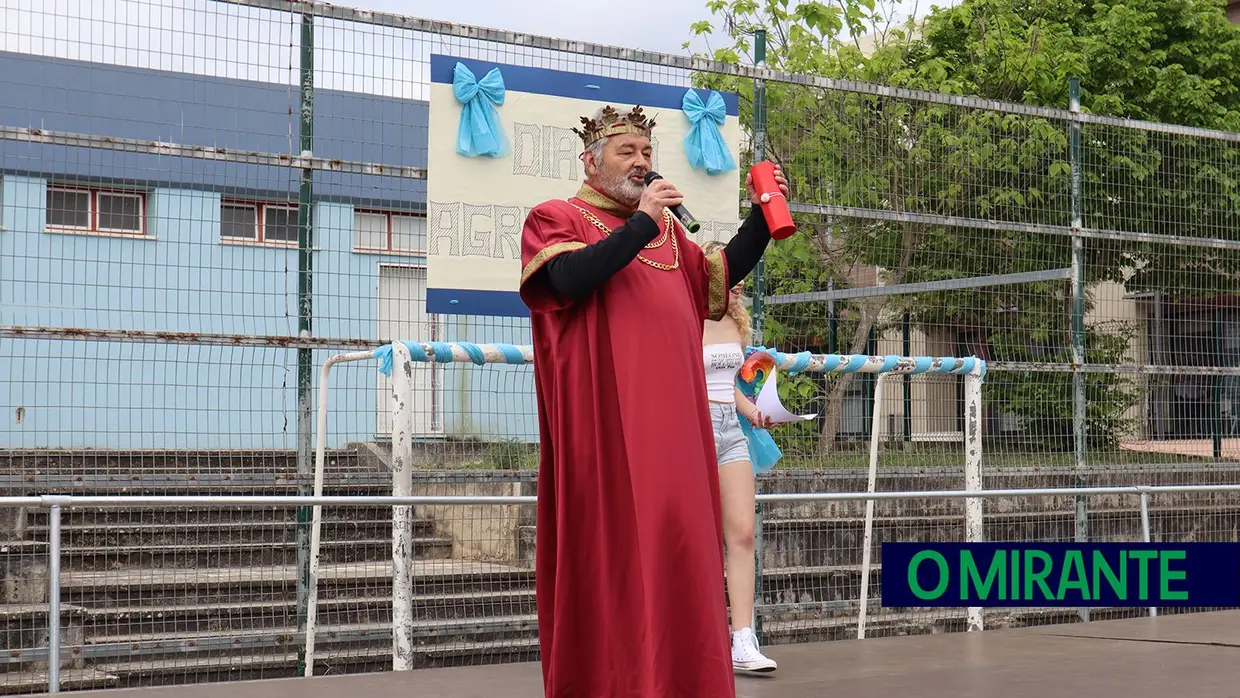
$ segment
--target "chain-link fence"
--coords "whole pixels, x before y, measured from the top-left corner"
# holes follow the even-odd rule
[[[313,481],[318,372],[329,356],[401,339],[528,343],[528,323],[518,318],[427,312],[427,160],[431,54],[677,87],[706,86],[737,92],[745,138],[737,158],[742,174],[757,155],[778,160],[790,177],[800,233],[773,245],[749,285],[766,344],[786,351],[976,357],[988,361],[982,420],[986,488],[1234,482],[1240,439],[1240,328],[1236,183],[1240,136],[1090,114],[871,85],[288,0],[109,0],[77,4],[0,0],[0,395],[0,487],[4,494],[309,494]],[[66,511],[63,537],[65,643],[83,638],[71,686],[130,685],[296,674],[305,603],[311,512],[305,509]],[[872,430],[880,430],[879,490],[960,488],[966,427],[964,376],[891,377],[875,410],[873,374],[805,374],[780,381],[786,407],[821,417],[777,432],[785,457],[760,492],[864,491]],[[413,572],[420,666],[532,658],[532,516],[517,507],[509,513],[419,510],[412,525],[418,569]],[[529,366],[424,365],[415,378],[415,494],[534,494],[537,413]],[[765,642],[848,637],[860,594],[858,504],[762,506],[759,605]],[[382,508],[324,512],[318,609],[323,666],[344,672],[389,663],[391,514]],[[334,370],[324,494],[392,493],[390,384],[371,361]],[[1097,540],[1109,535],[1112,515],[1131,525],[1129,504],[1083,498],[987,512],[987,536]],[[0,526],[5,562],[4,626],[22,647],[37,646],[42,620],[29,591],[48,539],[44,512],[32,511]],[[962,536],[962,502],[879,506],[873,541]],[[1152,503],[1155,535],[1229,536],[1229,495],[1219,495],[1208,518],[1177,502]],[[876,607],[872,633],[959,628],[955,615],[919,612],[906,623]],[[4,691],[39,683],[37,666],[9,662]],[[571,163],[563,169],[567,197],[581,177]]]

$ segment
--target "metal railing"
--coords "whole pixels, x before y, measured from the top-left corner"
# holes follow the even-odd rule
[[[964,461],[963,468],[965,490],[981,490],[982,443],[981,439],[982,385],[986,371],[986,362],[975,357],[878,356],[800,353],[787,353],[769,349],[777,371],[795,373],[875,374],[875,388],[870,435],[867,492],[875,492],[881,436],[879,425],[883,408],[882,391],[886,378],[895,375],[961,375],[965,377]],[[533,347],[495,344],[395,342],[390,345],[393,380],[391,398],[393,429],[393,491],[397,496],[411,494],[413,469],[414,383],[411,377],[413,362],[498,363],[533,363]],[[863,638],[865,633],[874,514],[872,500],[866,506],[858,634]],[[404,576],[413,555],[410,540],[393,537],[394,588],[399,591],[409,589],[409,580]],[[966,505],[966,539],[972,541],[982,539],[982,507],[979,499]],[[413,609],[408,595],[397,595],[394,608],[394,625],[398,628],[412,627]],[[315,494],[320,494],[327,404],[325,396],[320,404],[320,425]],[[410,668],[411,640],[398,633],[396,660],[395,670]],[[326,386],[330,364],[377,356],[378,351],[333,356],[325,367],[322,385]],[[409,509],[399,506],[393,525],[405,532],[412,521]],[[971,629],[982,629],[982,608],[969,608],[968,619]],[[762,565],[758,556],[755,575],[756,590],[761,593]],[[313,674],[313,652],[306,650],[306,676]],[[317,553],[312,550],[310,580],[313,588]],[[310,611],[307,633],[313,636],[315,611]],[[759,511],[754,535],[762,537],[761,516]],[[310,608],[314,608],[314,591],[310,592]]]
[[[48,692],[59,692],[61,659],[63,655],[61,620],[61,555],[62,511],[79,508],[176,508],[197,507],[211,509],[259,506],[283,508],[312,507],[393,507],[393,523],[405,520],[408,511],[417,506],[507,506],[536,503],[537,496],[150,496],[103,496],[44,495],[0,497],[0,508],[35,507],[48,509],[49,543],[47,635]],[[814,503],[866,501],[869,510],[875,502],[898,500],[964,500],[977,503],[994,498],[1030,498],[1123,495],[1137,497],[1144,542],[1151,542],[1150,497],[1156,495],[1195,493],[1240,493],[1240,484],[1219,485],[1119,486],[1115,487],[871,492],[835,492],[758,494],[759,503]],[[402,628],[393,624],[393,668],[400,671],[395,660],[401,649]],[[43,651],[16,650],[8,660],[23,659],[27,661]],[[866,613],[863,605],[857,619],[858,637],[863,637]],[[393,591],[393,605],[408,599],[397,586]],[[407,583],[407,572],[395,569],[394,583]],[[983,630],[982,623],[970,617],[968,631]],[[312,643],[313,632],[307,632],[298,639],[308,647]],[[966,532],[967,540],[980,540],[980,536]],[[1149,615],[1156,615],[1157,608],[1149,608]],[[400,540],[400,533],[394,533],[393,541]]]

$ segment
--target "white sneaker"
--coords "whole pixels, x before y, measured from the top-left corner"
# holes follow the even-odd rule
[[[732,634],[732,658],[734,670],[754,672],[771,672],[776,670],[777,663],[760,652],[756,636],[750,628],[747,627]]]

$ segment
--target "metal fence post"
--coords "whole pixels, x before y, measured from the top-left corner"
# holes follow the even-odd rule
[[[1224,376],[1215,374],[1211,379],[1211,431],[1212,457],[1217,460],[1222,460],[1222,441],[1224,430],[1222,410],[1222,397],[1223,383],[1227,380]],[[1213,365],[1218,366],[1224,366],[1224,335],[1223,312],[1222,307],[1216,307],[1211,316],[1211,329]]]
[[[872,550],[872,537],[875,499],[866,499],[863,537],[857,634],[858,639],[864,639],[868,612],[869,578],[871,572]],[[882,392],[888,373],[876,375],[874,386],[874,397],[872,413],[873,425],[871,431],[867,493],[876,492],[876,484],[880,435],[879,422],[882,406]]]
[[[393,671],[412,670],[412,572],[411,567],[413,555],[412,530],[412,506],[397,505],[392,508],[392,571]],[[411,495],[413,458],[412,437],[413,419],[412,388],[412,358],[408,348],[401,340],[392,343],[393,351],[392,388],[392,450],[393,496],[406,497]]]
[[[903,430],[902,439],[906,448],[910,448],[912,440],[912,392],[911,375],[906,374],[903,378],[902,411]],[[911,319],[909,311],[904,311],[902,319],[902,351],[904,356],[912,355],[911,340]]]
[[[755,502],[755,574],[753,616],[751,620],[751,626],[760,643],[764,641],[761,616],[758,610],[763,596],[763,562],[764,552],[761,504]],[[755,77],[753,99],[753,158],[755,163],[765,159],[766,121],[765,80]],[[753,275],[753,287],[752,324],[754,341],[765,346],[764,327],[764,318],[766,287],[765,282],[765,257],[758,260]],[[754,67],[763,67],[766,61],[766,31],[758,28],[754,35]]]
[[[48,626],[48,693],[56,693],[60,691],[61,623],[61,505],[52,504],[49,513],[49,529]]]
[[[304,658],[300,673],[304,676],[313,676],[315,656],[316,635],[318,627],[318,577],[320,558],[322,523],[322,505],[313,505],[312,510],[305,631]],[[315,439],[316,443],[314,473],[313,496],[322,497],[325,477],[330,379],[333,367],[340,363],[360,361],[374,358],[375,351],[331,355],[322,366],[319,381],[319,399]]]
[[[300,337],[309,337],[312,333],[313,180],[313,168],[306,167],[301,170],[298,203],[298,320]],[[313,350],[303,347],[298,349],[297,430],[297,467],[300,495],[310,495],[312,491],[309,481],[313,477],[312,398]],[[301,16],[300,59],[299,125],[301,158],[312,158],[314,147],[314,96],[315,92],[313,15],[308,12]],[[311,545],[311,526],[312,512],[310,507],[298,507],[297,512],[297,626],[300,633],[305,633],[308,621]],[[307,647],[304,641],[298,652],[298,674],[305,674]]]
[[[1080,121],[1073,119],[1070,126],[1070,168],[1071,172],[1070,223],[1072,232],[1071,275],[1072,288],[1071,311],[1071,325],[1073,372],[1072,376],[1075,482],[1076,488],[1085,486],[1086,439],[1087,435],[1085,381],[1083,370],[1085,359],[1085,297],[1083,240],[1080,234],[1083,224],[1082,199],[1082,142]],[[1084,542],[1089,540],[1087,498],[1079,494],[1075,500],[1075,541]],[[1071,78],[1069,86],[1070,112],[1076,114],[1080,112],[1080,83],[1078,78]],[[1077,610],[1082,622],[1089,622],[1090,610],[1084,607]]]
[[[965,377],[965,491],[983,491],[982,468],[982,428],[983,424],[982,395],[983,377],[980,370],[976,368]],[[985,539],[983,501],[979,498],[970,498],[965,501],[965,538],[967,542],[981,542]],[[967,610],[967,626],[969,631],[980,631],[984,629],[984,617],[983,608],[970,606]]]
[[[1151,542],[1150,520],[1149,513],[1149,496],[1147,492],[1140,493],[1140,508],[1143,539],[1146,543]],[[1149,615],[1153,617],[1157,616],[1157,607],[1151,606],[1149,609]]]

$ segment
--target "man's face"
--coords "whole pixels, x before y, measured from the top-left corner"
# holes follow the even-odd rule
[[[633,134],[619,134],[608,138],[604,145],[601,159],[592,159],[590,174],[590,180],[601,192],[622,203],[634,205],[638,202],[644,189],[644,176],[652,169],[652,145],[648,138]]]

